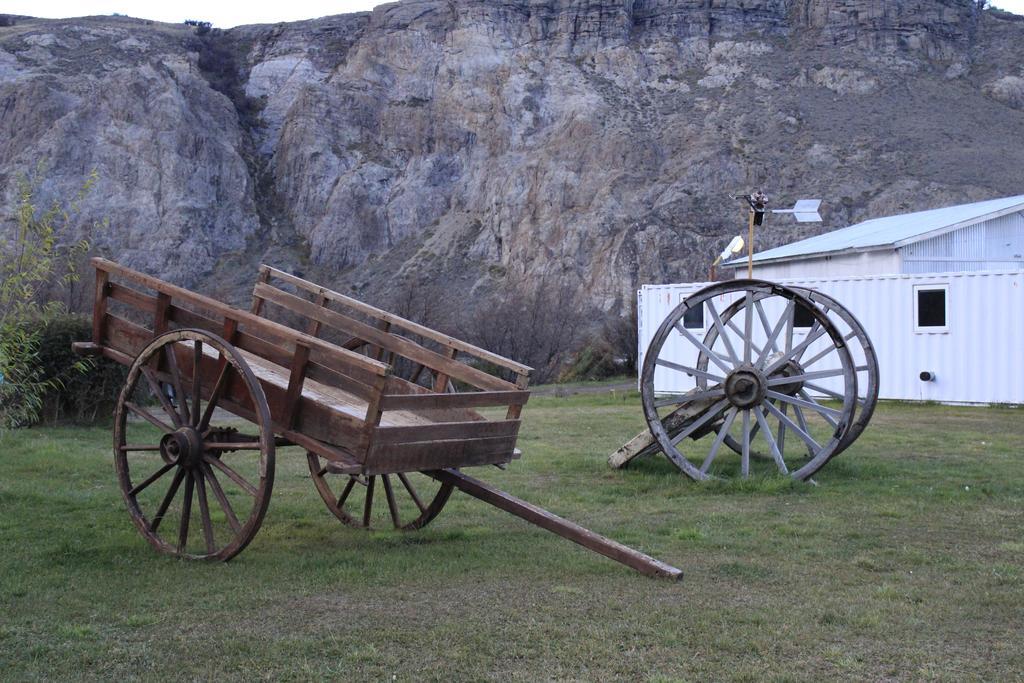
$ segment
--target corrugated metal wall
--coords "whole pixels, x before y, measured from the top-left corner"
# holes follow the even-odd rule
[[[1024,268],[1024,213],[1018,212],[903,247],[899,249],[902,263],[901,273],[926,273],[1016,269]]]
[[[873,341],[880,363],[880,397],[892,399],[984,403],[994,402],[1024,404],[1024,270],[1010,271],[894,275],[848,278],[811,278],[782,280],[782,284],[793,284],[817,289],[838,299],[860,320]],[[669,312],[686,296],[704,287],[707,283],[646,286],[638,292],[639,341],[642,358],[653,335]],[[915,286],[947,286],[948,332],[915,332],[914,310]],[[659,372],[655,378],[657,391],[680,391],[690,388],[679,373]],[[697,352],[688,344],[676,340],[666,349],[672,361],[692,366]],[[918,375],[926,370],[936,373],[935,382],[922,382]],[[715,305],[722,311],[729,303],[723,301]]]
[[[797,277],[849,277],[871,275],[882,273],[899,273],[901,259],[894,248],[849,254],[839,254],[774,263],[754,264],[754,277],[759,279],[774,280]],[[747,278],[746,264],[733,269],[733,278]]]

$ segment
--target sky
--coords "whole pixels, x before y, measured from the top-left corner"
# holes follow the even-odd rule
[[[269,23],[307,19],[328,15],[369,10],[375,5],[383,4],[384,0],[338,0],[331,2],[320,0],[278,0],[274,2],[240,2],[236,0],[218,1],[177,0],[170,2],[160,2],[136,0],[0,0],[0,13],[17,14],[39,17],[58,18],[119,13],[134,17],[176,23],[189,19],[208,21],[218,28],[229,28],[240,24]],[[1024,0],[991,0],[993,6],[1024,16]]]

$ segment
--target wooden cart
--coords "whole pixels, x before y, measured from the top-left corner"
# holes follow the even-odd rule
[[[330,511],[345,524],[367,528],[384,523],[403,530],[419,529],[436,517],[456,488],[646,574],[679,578],[682,571],[589,531],[464,474],[458,468],[487,465],[503,466],[520,456],[515,446],[531,368],[268,266],[261,266],[248,312],[97,257],[92,341],[74,345],[79,353],[104,356],[130,367],[114,413],[114,455],[119,483],[132,520],[145,539],[159,551],[191,559],[229,560],[249,543],[261,526],[272,492],[277,446],[296,445],[305,450],[313,482]],[[195,533],[193,501],[197,501],[199,533]]]

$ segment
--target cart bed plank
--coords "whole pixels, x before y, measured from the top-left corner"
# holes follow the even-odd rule
[[[341,389],[308,378],[303,382],[302,397],[315,402],[336,412],[345,414],[360,420],[365,420],[368,407],[367,401]],[[288,389],[289,373],[287,369],[244,350],[239,351],[259,379],[283,389]],[[435,425],[436,421],[410,411],[397,410],[383,412],[380,427],[401,427]],[[204,355],[216,357],[216,351],[204,346]]]

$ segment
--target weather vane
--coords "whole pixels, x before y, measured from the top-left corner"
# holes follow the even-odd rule
[[[747,273],[748,279],[753,279],[754,228],[763,224],[766,213],[781,214],[791,214],[799,222],[822,222],[818,210],[822,202],[818,199],[799,199],[791,209],[768,209],[768,196],[760,189],[748,195],[733,195],[733,198],[745,201],[749,207],[748,226],[748,238],[746,244],[748,252],[748,264]],[[737,253],[744,243],[740,239],[738,248],[731,253]],[[728,247],[718,260],[726,256]],[[735,238],[729,247],[736,244]]]

